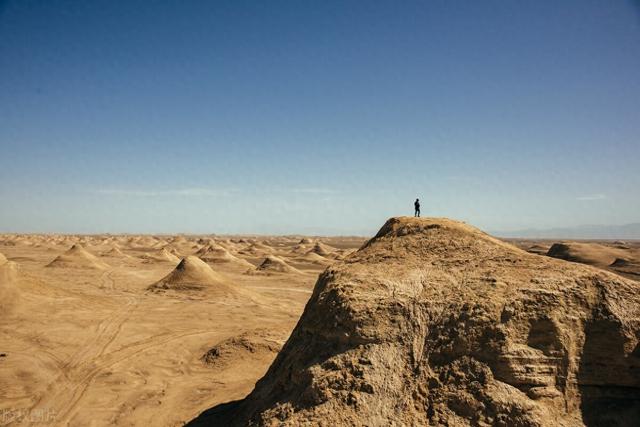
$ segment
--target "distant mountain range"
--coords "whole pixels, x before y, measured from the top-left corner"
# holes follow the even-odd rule
[[[640,239],[640,223],[633,223],[622,225],[587,225],[571,227],[554,228],[546,229],[527,229],[511,231],[496,231],[490,233],[500,237],[515,238],[519,237],[524,238],[567,239],[603,239],[626,240],[635,240]]]

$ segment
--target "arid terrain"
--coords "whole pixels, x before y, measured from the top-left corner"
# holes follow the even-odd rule
[[[362,238],[319,239],[298,237],[240,238],[189,236],[85,236],[3,235],[0,239],[0,304],[0,424],[97,425],[181,425],[212,405],[245,396],[265,371],[298,320],[320,271],[364,243]],[[179,267],[181,259],[190,255],[183,266]]]
[[[596,415],[575,409],[602,403],[589,387],[602,381],[579,356],[588,353],[598,363],[613,363],[602,371],[615,379],[616,369],[636,369],[637,347],[637,302],[628,299],[640,280],[640,242],[497,241],[470,227],[446,220],[403,219],[385,226],[373,241],[357,237],[322,238],[298,236],[0,235],[0,425],[137,425],[174,426],[191,422],[218,425],[234,422],[268,425],[271,419],[285,420],[287,425],[326,422],[360,425],[369,413],[372,425],[427,423],[457,425],[532,425],[556,417],[562,425],[586,425]],[[637,371],[624,383],[610,385],[605,399],[618,399],[622,387],[633,400],[620,410],[633,416],[638,395]],[[605,334],[625,348],[617,354],[591,354],[584,340]],[[306,312],[278,359],[266,373],[298,322],[308,301]],[[497,330],[493,322],[504,317],[517,319]],[[600,324],[596,312],[605,313],[614,325]],[[587,328],[594,324],[605,328],[596,336]],[[423,341],[406,341],[411,334]],[[427,363],[426,348],[433,349]]]
[[[616,273],[631,279],[640,280],[640,240],[596,240],[592,241],[580,240],[537,240],[507,239],[507,241],[530,253],[545,255],[560,259],[589,265]]]

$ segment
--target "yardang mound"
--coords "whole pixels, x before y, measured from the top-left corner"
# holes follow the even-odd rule
[[[172,272],[159,281],[150,286],[148,290],[195,290],[210,289],[217,293],[222,294],[234,295],[241,293],[231,285],[225,277],[215,271],[207,264],[195,256],[188,256],[183,259],[180,262]]]
[[[267,273],[271,272],[284,273],[301,273],[300,271],[286,263],[285,261],[278,257],[274,256],[267,256],[261,264],[257,267],[257,271]]]
[[[267,358],[272,358],[274,354],[278,352],[282,346],[283,340],[278,339],[267,332],[256,334],[244,333],[239,336],[234,336],[220,342],[207,351],[200,359],[207,365],[218,368],[224,368],[231,364],[246,363],[253,363],[256,359]]]
[[[321,256],[327,256],[332,254],[335,250],[327,245],[324,244],[320,242],[317,242],[314,246],[309,252],[314,253]]]
[[[610,264],[609,268],[617,273],[633,279],[640,279],[640,262],[633,260],[618,258],[611,264]]]
[[[332,263],[333,261],[323,257],[323,256],[319,255],[314,252],[309,252],[304,255],[293,259],[298,262],[314,264],[322,266],[326,266]]]
[[[169,262],[174,264],[179,262],[180,258],[175,255],[164,247],[158,250],[151,253],[145,253],[140,257],[146,262]]]
[[[444,425],[467,426],[632,426],[640,419],[640,283],[575,263],[529,254],[467,225],[447,219],[391,218],[373,239],[344,261],[335,264],[322,274],[297,326],[265,376],[245,400],[220,406],[204,413],[194,424],[221,425],[360,425],[379,426]]]
[[[71,248],[64,253],[58,256],[46,266],[49,267],[72,268],[99,269],[105,269],[109,268],[109,265],[87,251],[79,244],[74,244]]]
[[[258,242],[257,243],[253,243],[244,249],[240,250],[238,253],[245,256],[254,257],[260,257],[265,256],[272,253],[272,248]]]
[[[550,247],[539,244],[533,244],[535,245],[531,245],[528,249],[526,249],[527,252],[536,254],[540,255],[544,255],[548,253],[549,248]]]
[[[618,258],[624,258],[626,253],[622,250],[601,245],[594,243],[586,243],[566,242],[564,243],[554,243],[547,252],[548,256],[569,261],[591,265],[603,268],[610,265]]]
[[[215,244],[204,247],[195,253],[197,256],[204,261],[214,264],[231,264],[243,268],[253,269],[254,265],[245,260],[232,255],[228,250],[223,247]]]
[[[115,245],[111,247],[111,249],[101,254],[103,256],[118,258],[132,258],[131,256],[126,254],[121,251],[119,247]]]

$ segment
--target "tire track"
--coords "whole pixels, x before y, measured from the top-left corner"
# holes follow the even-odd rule
[[[86,372],[89,366],[96,366],[95,362],[104,355],[108,348],[118,337],[124,324],[131,316],[139,302],[138,298],[131,296],[124,296],[127,300],[124,306],[112,312],[110,316],[99,324],[97,332],[88,342],[84,343],[82,348],[70,357],[59,369],[60,373],[49,385],[41,397],[31,409],[32,411],[43,410],[54,410],[58,415],[69,412],[65,407],[67,402],[72,401],[77,403],[82,396],[75,397],[78,386],[78,380],[82,381],[86,376]],[[106,277],[110,282],[109,289],[115,289],[115,282],[111,276],[112,271],[108,271],[100,277],[103,281]]]
[[[52,400],[49,407],[55,406],[55,410],[58,417],[57,422],[63,424],[69,423],[74,411],[96,376],[115,365],[129,359],[137,356],[146,351],[166,344],[174,340],[196,335],[211,334],[211,331],[198,331],[196,332],[178,333],[164,334],[150,338],[141,342],[131,344],[111,353],[107,354],[98,360],[94,360],[93,366],[85,366],[75,384],[69,387],[67,387]]]

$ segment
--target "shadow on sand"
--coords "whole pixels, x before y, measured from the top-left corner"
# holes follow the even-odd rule
[[[235,415],[243,400],[238,400],[220,404],[204,411],[195,418],[187,423],[185,427],[216,426],[234,426],[239,421]]]

